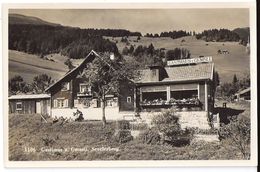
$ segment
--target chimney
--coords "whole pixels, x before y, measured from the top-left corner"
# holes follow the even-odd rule
[[[162,80],[168,76],[166,76],[167,74],[165,70],[162,66],[156,65],[154,66],[149,66],[150,70],[150,81],[153,82],[157,82]]]

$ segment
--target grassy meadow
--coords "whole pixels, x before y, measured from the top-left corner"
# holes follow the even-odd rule
[[[161,143],[157,144],[149,144],[145,143],[138,137],[126,143],[120,143],[115,139],[116,127],[116,123],[111,121],[110,121],[104,129],[101,121],[95,121],[73,122],[63,124],[59,122],[53,124],[49,119],[47,124],[41,119],[40,115],[25,115],[9,114],[9,160],[14,161],[22,161],[53,160],[136,160],[228,160],[243,159],[243,158],[239,150],[233,145],[229,139],[222,140],[218,142],[193,141],[188,145],[179,147],[175,147],[170,145]],[[241,106],[230,104],[227,106],[246,110],[241,114],[249,115],[249,103],[245,103]]]

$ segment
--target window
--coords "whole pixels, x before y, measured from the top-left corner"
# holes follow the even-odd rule
[[[59,99],[55,99],[54,102],[54,108],[61,108],[68,107],[68,99],[61,98]]]
[[[152,101],[157,100],[167,100],[167,92],[165,91],[159,91],[155,92],[142,92],[142,100]]]
[[[131,103],[131,97],[129,95],[127,98],[127,103]]]
[[[173,98],[177,100],[179,100],[191,98],[198,98],[198,90],[177,90],[175,91],[171,91],[171,98]]]
[[[54,108],[57,108],[58,106],[58,102],[55,98],[54,103]]]
[[[106,106],[109,107],[117,107],[118,105],[118,98],[114,97],[116,98],[112,98],[106,99]]]
[[[86,93],[90,94],[91,92],[91,87],[87,84],[80,84],[80,93]]]
[[[16,110],[22,110],[22,102],[17,102],[16,105]]]
[[[62,85],[62,90],[65,91],[70,90],[70,83],[68,82],[64,82]]]
[[[156,69],[153,69],[152,72],[152,76],[156,76]]]
[[[63,107],[68,107],[68,99],[65,99],[63,102]]]

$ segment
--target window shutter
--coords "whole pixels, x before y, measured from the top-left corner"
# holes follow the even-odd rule
[[[64,107],[68,107],[68,99],[65,99],[64,102]]]
[[[68,82],[67,85],[67,90],[70,90],[70,82]]]
[[[58,107],[58,103],[56,99],[54,101],[54,108],[57,108]]]

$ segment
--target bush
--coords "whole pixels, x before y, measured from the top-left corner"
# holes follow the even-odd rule
[[[120,130],[116,133],[115,138],[115,140],[119,143],[125,143],[130,141],[133,140],[133,136],[132,136],[130,131],[128,130]]]
[[[117,123],[116,128],[119,130],[130,130],[130,122],[126,120],[118,120]]]
[[[150,144],[154,145],[152,144],[156,144],[160,143],[161,137],[157,130],[153,129],[149,129],[142,131],[139,136],[138,138],[142,141],[142,143]]]
[[[147,123],[131,123],[131,129],[134,130],[147,130],[148,128],[148,127]]]
[[[190,133],[196,134],[200,134],[211,135],[218,134],[218,129],[214,128],[206,129],[201,129],[197,127],[195,128],[193,127],[188,129],[192,132]]]
[[[162,133],[163,137],[163,141],[166,143],[168,143],[174,146],[181,146],[189,144],[192,138],[192,134],[190,130],[188,129],[182,130],[180,125],[179,122],[179,118],[176,116],[174,111],[172,110],[168,110],[164,112],[163,112],[159,115],[154,117],[152,121],[152,123],[158,131]]]
[[[232,145],[241,152],[243,158],[246,159],[250,159],[250,129],[251,131],[250,119],[249,117],[245,115],[242,115],[237,118],[231,118],[230,123],[220,128],[220,130],[219,134],[220,138],[230,142],[230,145]]]

